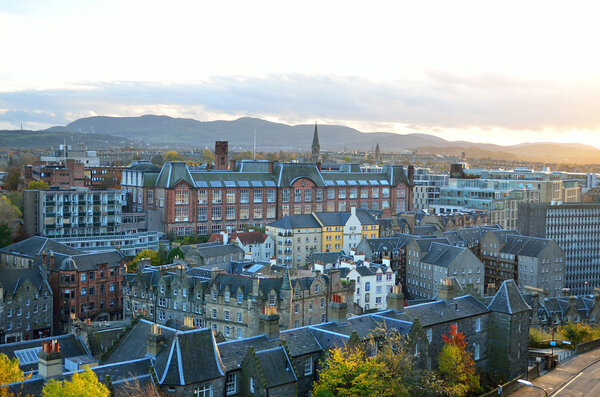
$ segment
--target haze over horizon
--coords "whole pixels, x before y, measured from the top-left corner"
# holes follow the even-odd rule
[[[600,55],[592,50],[600,31],[595,17],[598,6],[592,2],[569,4],[533,1],[525,3],[513,1],[494,4],[475,1],[413,3],[381,2],[373,4],[346,1],[286,3],[275,1],[248,2],[238,1],[201,4],[191,1],[158,2],[154,1],[57,1],[27,0],[0,4],[0,49],[8,61],[0,63],[0,129],[41,129],[96,115],[117,116],[164,115],[202,120],[230,120],[246,116],[291,124],[318,123],[344,125],[368,132],[429,133],[446,139],[507,145],[528,142],[574,142],[600,146],[600,71]]]

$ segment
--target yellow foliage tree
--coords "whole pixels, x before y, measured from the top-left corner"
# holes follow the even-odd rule
[[[26,189],[31,190],[47,190],[49,189],[49,185],[47,182],[43,181],[33,181],[29,183]]]
[[[165,152],[163,157],[165,162],[174,161],[180,161],[182,160],[182,156],[175,151],[167,151],[169,152]]]
[[[31,374],[27,375],[21,370],[19,364],[19,360],[15,358],[11,360],[4,354],[0,353],[0,397],[7,397],[15,395],[8,392],[8,384],[22,382],[30,378]]]
[[[46,383],[42,391],[42,397],[108,397],[110,393],[107,387],[99,381],[95,373],[87,366],[83,373],[74,373],[70,381],[63,381],[51,380]]]

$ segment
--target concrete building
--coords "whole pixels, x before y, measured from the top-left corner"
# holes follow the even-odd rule
[[[322,245],[321,226],[315,217],[311,214],[301,215],[286,216],[266,226],[267,232],[275,242],[276,246],[276,254],[277,262],[296,267],[303,267],[307,265],[307,259],[312,252],[319,252]]]
[[[46,156],[41,156],[41,161],[51,163],[60,161],[73,160],[86,166],[95,167],[100,167],[100,159],[97,155],[96,151],[81,149],[72,149],[71,145],[65,145],[61,144],[57,150]]]
[[[428,210],[431,204],[435,203],[439,198],[440,188],[448,185],[449,178],[449,174],[433,174],[429,168],[424,168],[416,167],[414,173],[413,202],[413,211],[421,211]]]
[[[600,287],[600,204],[594,203],[570,204],[541,204],[524,204],[519,206],[519,230],[522,234],[555,240],[558,245],[564,252],[565,257],[564,261],[564,286],[570,289],[571,293],[578,295],[591,293],[595,287]]]
[[[26,186],[33,181],[46,182],[50,186],[66,189],[73,187],[85,187],[85,173],[84,164],[72,159],[68,159],[55,162],[37,162],[32,165],[28,165],[24,166],[23,171],[24,185]]]

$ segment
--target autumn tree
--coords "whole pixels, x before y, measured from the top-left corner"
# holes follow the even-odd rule
[[[171,263],[173,262],[176,257],[180,258],[178,259],[183,259],[185,258],[185,254],[184,253],[181,249],[180,247],[173,247],[175,248],[171,249],[168,255],[168,262]]]
[[[165,152],[163,156],[165,162],[174,161],[181,161],[183,158],[180,154],[175,151],[167,151],[169,152]]]
[[[578,344],[591,339],[592,335],[592,329],[589,325],[580,323],[574,323],[570,322],[561,328],[560,333],[566,340],[570,341],[573,348]]]
[[[21,213],[19,209],[11,203],[11,202],[5,195],[0,198],[0,225],[2,225],[0,231],[0,243],[6,245],[10,244],[18,231],[18,224],[21,217]]]
[[[210,149],[206,148],[207,149],[204,149],[202,157],[206,164],[211,164],[213,163],[215,158],[214,155]]]
[[[11,397],[15,394],[8,392],[8,384],[20,382],[23,382],[31,377],[31,374],[25,375],[23,371],[20,368],[19,361],[16,357],[11,360],[4,354],[0,352],[0,397]]]
[[[137,266],[139,261],[146,258],[149,258],[152,266],[158,266],[163,264],[159,255],[155,250],[147,249],[140,252],[133,260],[129,269],[130,272],[137,272]]]
[[[28,190],[47,190],[49,189],[49,185],[47,182],[43,181],[31,181],[26,188]]]
[[[164,164],[164,158],[162,155],[158,154],[152,157],[151,162],[156,165],[160,167]]]
[[[95,373],[88,367],[86,367],[85,371],[80,373],[74,373],[70,381],[60,381],[52,379],[45,384],[42,393],[42,397],[108,397],[110,393],[107,387],[99,381]]]
[[[480,389],[480,380],[471,354],[466,350],[467,344],[463,333],[457,331],[457,325],[451,325],[449,334],[443,334],[444,345],[438,359],[438,365],[439,371],[444,381],[446,392],[452,396],[462,397],[467,395]]]

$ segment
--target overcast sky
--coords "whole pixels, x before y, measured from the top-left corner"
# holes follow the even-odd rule
[[[447,139],[511,144],[529,141],[585,142],[600,147],[600,25],[597,21],[600,9],[594,2],[480,1],[224,1],[91,1],[3,0],[0,5],[0,128],[40,129],[94,115],[131,116],[154,114],[209,120],[254,116],[291,124],[319,122],[343,124],[365,131],[378,131],[431,133]]]

